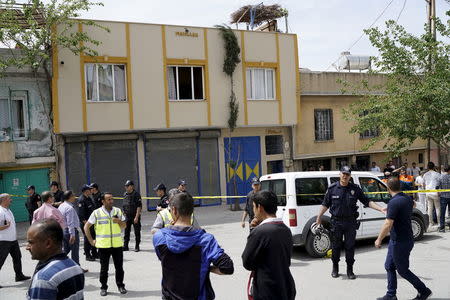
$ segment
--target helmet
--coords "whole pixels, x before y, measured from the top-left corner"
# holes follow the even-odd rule
[[[321,224],[317,224],[315,221],[311,226],[310,228],[311,232],[315,235],[321,235],[323,233],[324,229],[322,225]]]

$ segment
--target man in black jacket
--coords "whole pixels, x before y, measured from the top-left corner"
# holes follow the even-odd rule
[[[124,213],[126,217],[126,225],[124,237],[124,246],[123,250],[128,252],[129,246],[128,248],[130,237],[131,227],[133,224],[134,230],[136,243],[135,248],[135,252],[139,252],[140,248],[139,246],[141,239],[141,223],[140,218],[142,210],[142,202],[140,193],[135,190],[133,181],[127,179],[125,186],[126,192],[124,193],[123,208]]]
[[[292,235],[290,229],[284,224],[282,220],[276,217],[277,205],[277,197],[273,192],[264,190],[254,194],[252,198],[255,217],[251,225],[256,226],[252,231],[248,237],[246,246],[242,255],[243,265],[247,270],[252,271],[251,276],[253,276],[250,292],[254,300],[270,300],[274,299],[287,300],[294,300],[296,295],[295,283],[289,269],[291,261],[291,257],[293,244]]]
[[[160,183],[153,189],[156,193],[159,198],[160,196],[160,200],[157,205],[156,209],[158,212],[168,207],[169,203],[169,198],[166,192],[166,186],[162,183]]]
[[[96,208],[98,208],[102,207],[101,192],[99,191],[99,187],[97,183],[91,183],[90,186],[91,190],[91,194],[92,198],[93,199],[96,206]]]
[[[98,254],[96,248],[92,246],[89,242],[84,231],[84,226],[92,213],[96,208],[95,204],[91,197],[91,189],[89,185],[85,184],[82,188],[82,195],[79,197],[78,202],[79,212],[80,226],[83,232],[84,238],[84,250],[87,261],[95,261],[96,258],[98,258]],[[93,227],[91,227],[91,233],[95,240],[95,232]]]
[[[31,185],[27,187],[27,192],[29,196],[25,204],[26,207],[29,215],[29,222],[31,225],[33,218],[33,214],[36,209],[40,207],[42,203],[40,195],[35,192],[35,186]]]
[[[53,196],[55,200],[53,204],[53,206],[58,207],[64,200],[64,192],[59,189],[59,186],[58,182],[54,181],[52,181],[50,185],[50,190],[53,194]]]

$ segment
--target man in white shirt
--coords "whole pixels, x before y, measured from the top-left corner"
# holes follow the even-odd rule
[[[376,162],[372,162],[372,166],[370,170],[372,172],[381,172],[380,168],[378,167],[380,166],[377,166]]]
[[[433,221],[433,212],[436,208],[437,220],[441,219],[440,218],[440,203],[439,196],[437,192],[427,192],[426,195],[426,200],[428,208],[428,213],[430,221],[430,227],[437,225]],[[428,162],[428,171],[423,175],[424,185],[426,190],[435,190],[439,184],[440,174],[434,170],[435,166],[433,162]]]
[[[25,276],[22,272],[21,253],[19,245],[17,240],[16,227],[15,219],[13,214],[9,208],[12,201],[10,195],[5,193],[6,194],[0,194],[0,269],[1,269],[8,255],[11,255],[13,262],[13,266],[15,273],[15,282],[31,279],[29,276]]]

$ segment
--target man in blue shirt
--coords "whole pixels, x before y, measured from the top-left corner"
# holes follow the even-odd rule
[[[408,196],[400,191],[400,180],[396,177],[390,177],[387,182],[388,191],[392,197],[388,204],[386,220],[379,234],[378,238],[375,242],[375,247],[380,248],[383,239],[390,233],[390,238],[387,255],[385,263],[385,268],[387,272],[388,289],[386,295],[377,299],[382,300],[396,300],[397,279],[396,275],[396,271],[405,279],[415,287],[419,294],[413,300],[426,300],[432,293],[418,277],[409,270],[409,259],[410,253],[413,248],[414,244],[413,234],[411,224],[411,217],[413,208],[415,205],[414,201]]]

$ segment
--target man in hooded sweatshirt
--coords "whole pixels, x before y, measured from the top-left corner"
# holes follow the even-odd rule
[[[161,262],[162,268],[162,293],[163,299],[169,300],[176,299],[187,299],[210,300],[216,298],[209,277],[210,272],[220,275],[228,275],[234,272],[233,261],[218,244],[213,235],[206,233],[203,229],[199,229],[192,226],[191,219],[194,208],[194,202],[192,196],[184,192],[175,195],[171,200],[171,212],[174,219],[173,225],[170,225],[156,232],[153,238],[153,242],[157,256]]]

